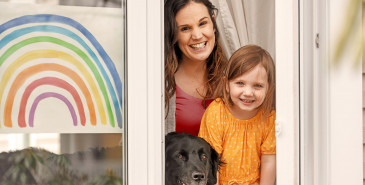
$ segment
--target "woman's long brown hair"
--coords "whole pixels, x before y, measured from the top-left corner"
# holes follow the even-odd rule
[[[214,98],[216,93],[215,90],[223,74],[223,69],[226,62],[226,59],[224,55],[223,50],[219,41],[219,34],[216,22],[214,18],[215,14],[217,10],[212,4],[209,0],[165,0],[164,15],[164,27],[165,35],[164,39],[165,67],[165,105],[168,109],[170,98],[174,95],[176,86],[175,79],[175,74],[179,66],[179,62],[181,59],[182,53],[178,46],[177,39],[177,34],[178,32],[176,20],[175,18],[178,11],[180,10],[192,1],[199,3],[203,3],[208,9],[209,14],[214,26],[215,34],[215,45],[212,52],[207,60],[207,67],[208,79],[206,82],[205,86],[207,90],[204,96],[204,100],[210,98]],[[202,104],[205,106],[205,103]],[[167,111],[166,117],[168,113]]]

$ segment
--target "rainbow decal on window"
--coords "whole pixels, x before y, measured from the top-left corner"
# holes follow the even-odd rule
[[[35,126],[35,113],[40,102],[49,98],[54,98],[64,103],[67,107],[74,126],[96,125],[100,123],[106,125],[122,128],[122,81],[114,63],[104,49],[91,32],[78,22],[68,17],[51,14],[37,14],[18,17],[0,25],[0,105],[3,112],[0,125],[10,128],[16,123],[20,128]]]

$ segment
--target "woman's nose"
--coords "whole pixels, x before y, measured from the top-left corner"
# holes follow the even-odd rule
[[[202,38],[203,36],[203,34],[201,30],[199,29],[194,29],[192,33],[192,39],[197,40]]]

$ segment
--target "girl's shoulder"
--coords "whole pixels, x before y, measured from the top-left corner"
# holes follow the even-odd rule
[[[276,111],[274,110],[272,110],[268,116],[269,120],[271,118],[275,119],[276,117]]]
[[[276,116],[276,112],[277,111],[273,110],[266,116],[261,115],[263,116],[260,118],[265,121],[261,122],[264,123],[266,125],[273,125],[273,124],[275,125]]]
[[[220,110],[221,108],[225,108],[226,106],[221,98],[215,98],[217,99],[213,100],[207,108],[207,110]]]

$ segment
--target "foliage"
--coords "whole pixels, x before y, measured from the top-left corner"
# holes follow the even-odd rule
[[[361,7],[362,0],[349,0],[348,8],[345,14],[345,22],[343,26],[337,41],[334,52],[333,61],[336,65],[339,64],[341,58],[345,52],[352,52],[355,58],[350,60],[354,61],[355,66],[359,65],[361,60],[360,60],[363,52],[361,47],[364,45],[365,41],[363,34],[364,28],[364,23],[365,19],[363,11],[360,7]],[[361,25],[357,24],[359,14],[362,14],[362,20]],[[348,51],[349,46],[351,46],[352,50]],[[358,39],[359,34],[361,37],[361,39]]]
[[[41,184],[48,185],[122,185],[122,179],[115,175],[112,169],[108,169],[104,175],[91,178],[86,174],[80,174],[70,169],[71,163],[67,155],[57,155],[44,150],[42,150],[31,148],[5,154],[1,153],[0,157],[0,161],[2,164],[7,166],[7,168],[0,179],[0,185],[37,185]],[[47,176],[44,172],[45,169],[50,174],[46,180],[47,181],[38,181],[43,178],[35,178],[38,177]]]

